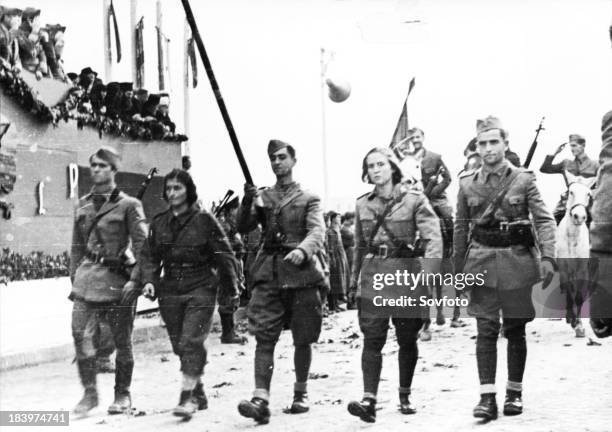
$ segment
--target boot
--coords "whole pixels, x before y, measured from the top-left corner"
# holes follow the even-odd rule
[[[244,336],[240,336],[235,333],[234,327],[234,318],[232,313],[227,314],[220,314],[222,329],[221,343],[226,344],[243,344],[247,342],[247,340]]]
[[[179,404],[174,408],[173,413],[174,416],[180,417],[188,421],[196,411],[198,407],[197,403],[193,395],[193,391],[185,390],[181,392],[180,397]]]
[[[367,423],[374,423],[376,420],[376,401],[371,398],[364,398],[361,402],[355,401],[351,401],[348,405],[348,410],[350,414],[359,417],[363,421]]]
[[[445,324],[445,318],[443,314],[442,308],[438,308],[437,311],[436,324],[439,326],[441,326]]]
[[[108,355],[103,357],[100,357],[96,358],[96,364],[97,372],[100,373],[114,373],[115,371],[115,365]]]
[[[453,328],[459,328],[467,326],[467,323],[466,323],[462,320],[458,318],[453,318],[450,325]]]
[[[498,415],[498,408],[496,402],[495,393],[485,393],[481,394],[481,398],[479,402],[473,411],[473,416],[477,418],[481,418],[485,420],[492,420],[497,419]]]
[[[197,404],[198,408],[198,410],[203,410],[208,408],[208,403],[207,398],[205,394],[203,384],[202,382],[198,382],[195,387],[193,391],[193,396]]]
[[[419,335],[419,339],[424,342],[431,341],[432,337],[431,330],[427,327],[422,329]]]
[[[97,389],[94,387],[86,388],[84,394],[82,398],[74,408],[73,413],[77,416],[82,416],[88,413],[88,412],[99,405]]]
[[[293,414],[299,414],[304,413],[309,411],[309,407],[308,396],[307,392],[295,391],[294,392],[293,402],[290,408],[289,412]]]
[[[75,407],[73,411],[78,416],[84,415],[89,411],[97,406],[98,406],[98,396],[96,382],[96,359],[93,357],[89,358],[83,359],[77,361],[78,370],[82,385],[85,389],[84,395],[77,405]]]
[[[584,338],[585,336],[585,330],[580,319],[577,319],[577,320],[576,324],[574,328],[575,332],[575,336],[578,338]]]
[[[257,397],[253,397],[250,401],[244,400],[240,402],[238,406],[238,410],[241,415],[245,417],[252,418],[259,424],[265,424],[269,423],[270,413],[268,406],[268,402],[262,399]]]
[[[126,413],[130,411],[132,405],[131,400],[131,396],[129,391],[115,391],[115,398],[113,403],[109,406],[108,410],[108,414],[112,415]]]
[[[508,416],[518,415],[522,414],[523,410],[522,397],[522,392],[519,391],[507,390],[504,404],[503,413]]]
[[[409,394],[402,393],[401,392],[399,396],[400,404],[400,411],[401,413],[406,415],[415,414],[416,412],[416,408],[410,403],[409,398]]]

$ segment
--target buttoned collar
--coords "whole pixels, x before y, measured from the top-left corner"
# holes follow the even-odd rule
[[[509,162],[505,158],[500,165],[494,169],[489,168],[486,164],[483,164],[479,170],[478,170],[477,174],[483,183],[487,183],[491,175],[494,175],[500,177],[501,179],[510,167]]]

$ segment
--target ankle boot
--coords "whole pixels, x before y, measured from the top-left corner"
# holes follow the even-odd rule
[[[292,404],[290,408],[289,412],[293,414],[297,414],[304,413],[309,411],[309,407],[308,396],[307,392],[294,391],[294,395]]]
[[[131,398],[129,391],[115,391],[114,402],[109,406],[108,410],[108,414],[114,415],[115,414],[119,414],[126,413],[130,411],[132,405]]]
[[[348,410],[350,414],[359,417],[363,421],[369,423],[374,423],[376,420],[376,401],[371,398],[364,398],[361,402],[355,401],[351,401],[348,405]]]
[[[485,393],[481,394],[481,398],[479,402],[473,411],[473,416],[477,418],[481,418],[485,420],[492,420],[497,419],[498,415],[498,408],[496,402],[496,397],[495,393]]]
[[[90,358],[82,359],[77,361],[78,370],[82,385],[85,389],[83,397],[75,407],[73,411],[78,416],[83,415],[98,405],[98,396],[96,382],[96,358]]]
[[[404,393],[400,393],[399,395],[400,405],[400,412],[403,414],[407,415],[414,414],[416,413],[416,409],[411,403],[409,399],[409,394]]]
[[[198,410],[203,410],[208,408],[208,403],[207,398],[205,394],[203,384],[202,382],[198,382],[195,387],[193,392],[193,396],[197,404]]]
[[[198,407],[196,402],[193,396],[193,391],[189,390],[183,390],[180,395],[179,404],[174,408],[173,413],[174,416],[180,417],[188,421],[196,411]]]
[[[522,414],[523,410],[522,396],[522,392],[519,391],[507,390],[504,404],[503,413],[508,416],[518,415]]]
[[[242,416],[254,419],[258,424],[265,424],[269,423],[270,413],[268,406],[268,402],[262,399],[257,397],[253,397],[250,401],[246,400],[241,401],[238,406],[238,411]]]
[[[90,387],[86,388],[84,394],[82,398],[78,403],[73,410],[73,413],[77,416],[82,416],[88,413],[88,412],[99,405],[97,389],[94,387]]]
[[[234,318],[232,312],[227,314],[220,314],[220,318],[222,327],[221,343],[226,344],[242,344],[246,343],[247,339],[243,336],[238,336],[235,332]]]

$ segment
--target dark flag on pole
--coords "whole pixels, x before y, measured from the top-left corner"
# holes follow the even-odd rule
[[[408,92],[406,98],[404,102],[400,116],[389,147],[393,149],[403,140],[408,136],[409,127],[407,105],[408,99],[415,85],[415,78],[413,77],[410,82]]]
[[[187,54],[189,58],[192,72],[192,76],[193,88],[196,88],[198,83],[198,73],[197,60],[195,50],[194,38],[190,38],[187,43]]]
[[[145,84],[144,61],[144,39],[143,35],[144,25],[144,17],[142,17],[138,23],[135,29],[136,49],[135,55],[136,77],[136,82],[135,84],[137,89],[143,88]]]
[[[164,36],[161,28],[157,26],[156,28],[157,38],[158,63],[158,70],[159,90],[165,90],[164,69]]]
[[[108,9],[107,16],[107,20],[109,21],[108,30],[109,34],[107,39],[108,43],[107,48],[107,53],[108,57],[112,62],[112,53],[110,32],[111,32],[110,24],[110,20],[112,19],[114,32],[115,36],[116,52],[117,58],[117,63],[119,63],[122,57],[122,53],[121,44],[118,26],[116,15],[114,7],[112,0]]]

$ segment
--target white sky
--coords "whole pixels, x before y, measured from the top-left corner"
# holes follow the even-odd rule
[[[264,186],[273,182],[265,150],[270,137],[286,140],[295,146],[299,155],[295,178],[312,191],[323,193],[321,139],[320,47],[336,50],[336,60],[329,71],[350,81],[353,95],[341,105],[326,100],[330,187],[329,207],[343,211],[352,208],[356,197],[369,189],[360,182],[361,158],[371,147],[389,145],[411,76],[417,75],[409,106],[410,124],[426,130],[426,147],[440,153],[454,175],[463,166],[463,149],[474,133],[476,119],[491,114],[501,118],[510,134],[511,147],[524,160],[540,118],[546,115],[545,128],[531,166],[537,170],[545,154],[551,152],[572,133],[582,133],[587,139],[587,153],[597,159],[600,142],[600,123],[603,113],[612,109],[612,50],[607,34],[612,16],[612,0],[472,0],[468,1],[436,0],[191,0],[193,9],[222,93],[256,184]],[[243,179],[202,65],[199,60],[200,85],[191,92],[191,117],[190,143],[196,181],[205,203],[220,198],[228,187],[241,192]],[[43,8],[42,22],[67,24],[65,59],[67,72],[91,66],[103,75],[102,0],[0,0],[1,4]],[[180,0],[163,0],[165,33],[171,38],[172,115],[182,131],[183,34],[184,16]],[[139,15],[145,15],[146,87],[153,92],[157,86],[157,58],[155,40],[155,0],[139,0]],[[116,0],[124,58],[114,69],[115,81],[131,81],[131,49],[129,35],[129,0]],[[546,201],[553,206],[563,186],[562,177],[539,175]],[[453,202],[458,181],[454,180],[449,193]],[[419,24],[402,24],[410,20],[421,20]]]

